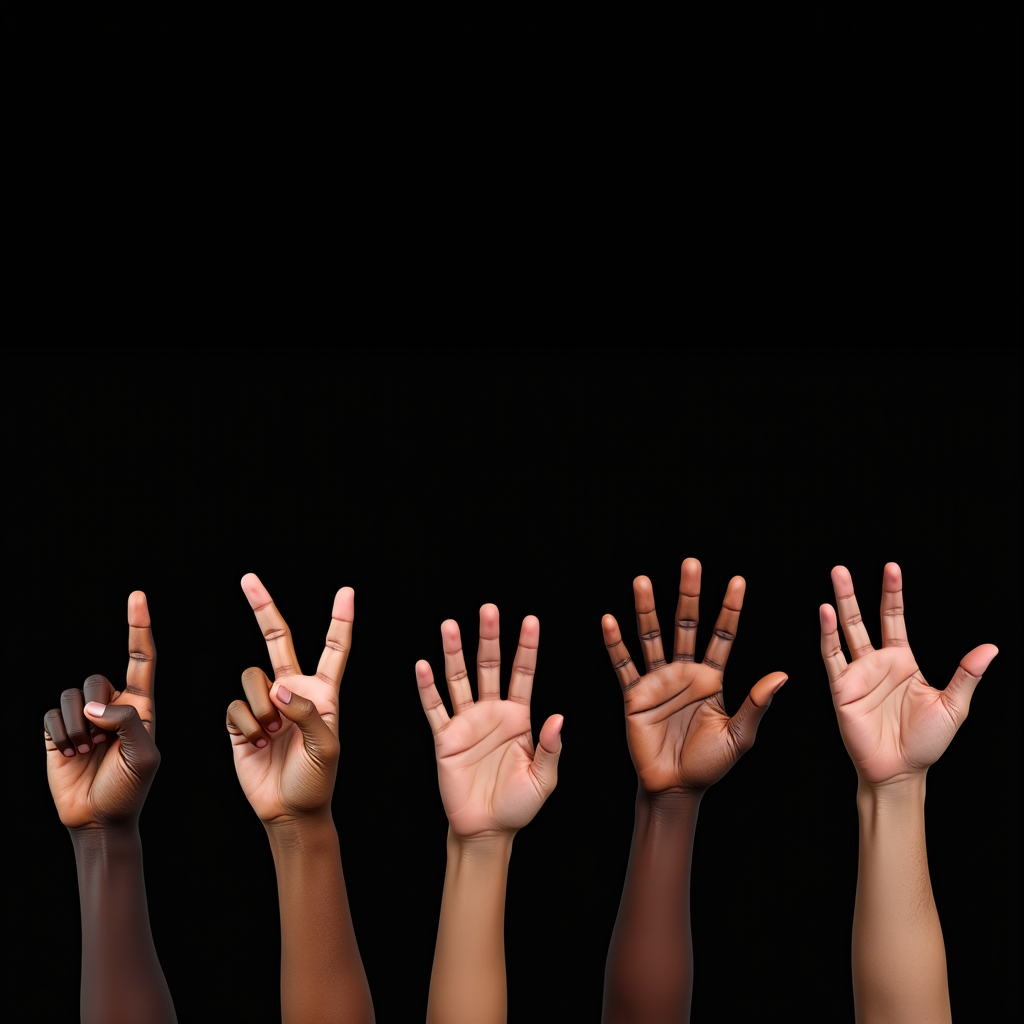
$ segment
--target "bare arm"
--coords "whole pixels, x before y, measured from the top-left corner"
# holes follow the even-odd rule
[[[998,649],[984,644],[967,653],[944,691],[928,685],[907,642],[900,567],[888,562],[883,573],[881,649],[874,649],[862,620],[848,569],[837,565],[832,574],[839,616],[852,659],[848,664],[839,639],[836,609],[827,604],[820,607],[821,646],[842,736],[858,774],[859,857],[852,940],[852,972],[857,1024],[948,1024],[951,1019],[945,950],[928,868],[924,811],[927,768],[941,756],[967,715],[972,694]]]
[[[154,685],[156,656],[146,595],[137,590],[128,598],[129,660],[124,687],[118,691],[104,675],[89,676],[82,688],[64,690],[60,708],[48,711],[44,723],[48,781],[60,818],[70,834],[75,853],[80,899],[82,942],[80,1017],[82,1024],[176,1024],[176,1014],[151,931],[138,820],[161,759],[155,743]]]
[[[723,673],[736,633],[746,585],[741,576],[731,579],[702,663],[695,660],[701,564],[691,557],[682,562],[671,661],[666,660],[650,579],[642,575],[633,581],[637,628],[644,655],[643,675],[630,657],[614,616],[605,615],[602,625],[605,642],[623,693],[627,740],[638,779],[634,830],[618,914],[609,946],[605,978],[602,1024],[684,1024],[689,1020],[693,981],[693,954],[690,921],[690,868],[698,810],[703,796],[753,744],[760,719],[787,677],[783,672],[772,673],[757,682],[735,715],[726,714],[722,700]]]
[[[242,578],[242,587],[266,639],[275,677],[273,684],[260,668],[249,668],[241,678],[247,701],[237,700],[228,707],[227,720],[235,766],[242,789],[266,829],[275,862],[282,934],[281,987],[283,1024],[373,1024],[375,1011],[354,930],[331,805],[340,754],[338,731],[338,695],[351,644],[355,593],[347,587],[337,591],[331,623],[315,676],[302,676],[289,628],[261,581],[252,573]]]
[[[487,604],[480,610],[480,638],[477,663],[478,697],[474,702],[464,658],[459,627],[452,619],[442,624],[445,673],[454,711],[450,718],[439,694],[428,661],[417,661],[416,676],[422,705],[433,733],[440,792],[449,821],[446,870],[427,1008],[427,1024],[503,1024],[508,1019],[504,940],[504,911],[508,868],[514,836],[532,818],[556,787],[562,717],[554,714],[543,724],[536,748],[533,741],[529,710],[539,641],[539,622],[533,615],[524,618],[506,700],[501,698],[498,608]]]

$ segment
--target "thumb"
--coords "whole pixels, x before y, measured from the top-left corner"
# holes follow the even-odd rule
[[[942,693],[942,700],[949,712],[958,723],[967,717],[972,696],[984,673],[998,652],[998,648],[991,644],[983,644],[973,649],[964,656],[952,678]]]
[[[140,777],[152,776],[160,764],[160,755],[153,738],[135,707],[129,704],[113,704],[105,705],[96,701],[85,703],[84,712],[91,722],[105,730],[115,730],[120,741],[120,755],[128,767]]]
[[[561,751],[561,742],[560,735],[564,719],[562,715],[557,714],[548,718],[542,727],[533,760],[533,772],[545,797],[549,796],[557,784],[557,767]]]
[[[788,676],[782,672],[774,672],[763,677],[755,684],[739,709],[729,720],[728,729],[735,743],[740,755],[748,751],[754,744],[758,726],[774,696],[787,680]]]
[[[270,689],[270,698],[283,716],[297,726],[301,730],[305,751],[319,764],[336,764],[340,753],[340,745],[337,737],[325,722],[312,701],[292,692],[283,683],[277,683]]]

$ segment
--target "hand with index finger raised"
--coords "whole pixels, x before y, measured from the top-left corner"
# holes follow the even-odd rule
[[[47,752],[47,773],[50,789],[61,820],[68,828],[136,823],[161,759],[155,743],[155,715],[154,692],[156,654],[147,599],[143,591],[135,591],[128,597],[129,659],[123,688],[119,690],[104,676],[96,674],[85,680],[82,689],[70,688],[63,691],[60,709],[51,709],[44,717],[44,739]]]

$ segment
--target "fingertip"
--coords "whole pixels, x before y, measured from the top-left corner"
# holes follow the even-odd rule
[[[433,675],[429,662],[422,659],[416,662],[415,667],[415,672],[417,683],[420,688],[426,688],[433,684]]]
[[[819,620],[821,628],[823,632],[831,632],[836,626],[836,618],[834,608],[829,604],[825,603],[819,606]]]
[[[351,621],[354,617],[354,589],[350,586],[344,586],[337,591],[335,596],[332,617],[346,621]]]
[[[84,705],[84,712],[91,717],[98,718],[102,718],[106,705],[100,703],[95,701],[90,701]]]
[[[129,594],[127,608],[129,625],[143,628],[150,627],[151,621],[148,606],[148,600],[146,594],[139,589]]]
[[[962,659],[961,664],[964,670],[973,676],[978,677],[984,674],[992,661],[999,652],[997,646],[990,644],[983,644],[973,649]]]
[[[254,573],[246,573],[241,580],[241,587],[251,606],[255,609],[264,605],[270,603],[270,595],[260,578]]]
[[[895,562],[889,562],[884,566],[883,573],[883,588],[889,592],[897,592],[902,589],[902,574],[900,566]]]
[[[548,752],[553,754],[559,752],[561,743],[561,733],[565,718],[560,714],[556,714],[549,717],[544,724],[539,739],[540,746]]]

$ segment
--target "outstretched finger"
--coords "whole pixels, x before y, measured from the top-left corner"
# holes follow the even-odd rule
[[[988,666],[998,653],[996,645],[984,644],[971,650],[961,661],[951,680],[942,692],[941,697],[943,703],[958,725],[967,717],[972,696]]]
[[[602,629],[605,645],[624,696],[636,685],[640,682],[640,676],[621,637],[621,633],[615,617],[607,613],[602,619]]]
[[[254,573],[248,573],[241,578],[241,586],[250,605],[254,612],[265,639],[276,679],[294,675],[302,675],[295,649],[291,633],[286,622],[274,603],[266,588]]]
[[[634,602],[638,635],[641,641],[646,672],[660,668],[666,664],[660,627],[657,616],[652,584],[648,576],[638,576],[633,580]]]
[[[820,641],[820,647],[822,656],[831,686],[836,685],[848,666],[841,644],[839,636],[836,612],[831,605],[824,604],[819,607]]]
[[[736,634],[745,592],[745,580],[739,576],[734,576],[729,582],[724,600],[715,625],[714,630],[703,659],[704,664],[723,674]]]
[[[449,619],[442,623],[441,628],[445,670],[445,675],[453,708],[453,714],[457,715],[460,711],[472,706],[473,702],[472,692],[466,667],[459,626],[455,620]]]
[[[685,558],[681,566],[679,592],[675,620],[675,635],[673,661],[695,662],[696,636],[699,618],[699,601],[702,564],[695,558]]]
[[[433,674],[428,661],[421,660],[416,662],[415,671],[418,689],[422,705],[432,732],[436,735],[449,724],[450,719],[435,684]]]
[[[507,699],[529,705],[531,700],[533,684],[538,657],[539,639],[539,618],[528,614],[523,620],[517,650],[514,658]]]
[[[738,711],[729,720],[728,729],[734,740],[737,749],[740,755],[746,752],[753,746],[758,726],[774,696],[787,681],[788,676],[781,672],[774,672],[762,678],[754,685]]]
[[[156,652],[151,625],[151,618],[145,593],[141,591],[134,591],[129,595],[127,613],[129,628],[129,660],[126,676],[125,692],[152,700],[154,695]],[[152,719],[154,714],[151,708],[146,716]]]
[[[851,659],[855,660],[869,653],[874,649],[863,620],[855,594],[851,574],[845,566],[834,566],[831,574],[837,605],[837,614],[850,651]]]
[[[496,605],[489,603],[480,607],[479,638],[476,667],[477,673],[478,695],[480,699],[500,699],[500,649],[499,612]]]
[[[893,561],[884,566],[881,607],[881,627],[883,647],[896,646],[909,646],[904,616],[904,608],[902,590],[902,573],[899,565]]]
[[[351,648],[354,616],[354,590],[350,587],[343,587],[336,593],[332,613],[332,620],[326,637],[324,650],[318,664],[317,677],[338,689],[345,669]]]

